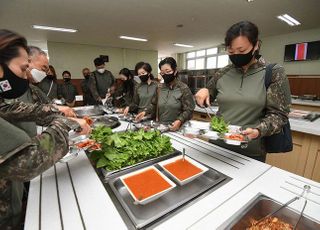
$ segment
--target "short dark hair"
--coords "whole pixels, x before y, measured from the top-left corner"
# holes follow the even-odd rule
[[[166,64],[170,65],[171,68],[175,71],[177,68],[177,64],[175,59],[171,57],[168,57],[164,58],[164,59],[160,61],[159,65],[159,69],[161,69],[162,66]]]
[[[94,65],[97,66],[103,65],[105,62],[102,58],[98,57],[94,59]]]
[[[248,38],[249,42],[254,46],[256,45],[258,41],[259,31],[257,26],[253,23],[249,21],[242,21],[233,25],[227,30],[225,38],[225,46],[227,47],[231,45],[232,41],[236,38],[240,36],[244,36]]]
[[[135,67],[135,74],[138,75],[138,71],[139,69],[143,69],[150,74],[150,79],[153,80],[154,78],[154,76],[150,73],[152,72],[152,68],[150,64],[145,62],[138,62]]]
[[[129,79],[133,78],[133,76],[131,72],[128,68],[124,68],[120,70],[119,74],[123,75],[127,77]]]
[[[19,48],[23,48],[24,49],[28,52],[27,43],[26,39],[22,36],[16,33],[9,30],[4,29],[0,29],[0,64],[8,63],[10,61],[14,58],[18,57],[19,55]]]
[[[65,74],[68,74],[71,78],[71,74],[68,70],[64,70],[66,71],[63,71],[62,76]]]

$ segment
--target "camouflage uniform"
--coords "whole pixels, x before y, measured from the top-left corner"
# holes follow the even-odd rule
[[[217,72],[207,85],[212,100],[217,99],[219,107],[218,114],[222,115],[226,121],[233,125],[239,125],[245,128],[249,127],[259,129],[261,135],[258,139],[251,141],[247,149],[236,149],[236,147],[227,146],[223,146],[245,155],[254,156],[265,156],[264,144],[261,137],[268,136],[279,132],[283,126],[288,120],[288,113],[290,112],[291,96],[289,83],[283,67],[275,65],[272,70],[272,82],[266,91],[264,80],[266,63],[261,59],[249,67],[245,74],[241,68],[237,68],[233,65],[229,65]]]
[[[102,74],[97,71],[97,70],[93,72],[89,78],[89,88],[93,97],[97,102],[99,98],[100,98],[104,99],[109,90],[114,83],[115,81],[115,79],[111,72],[107,70]]]
[[[2,141],[0,147],[0,229],[10,229],[19,222],[19,216],[21,209],[21,203],[23,184],[20,182],[28,181],[52,166],[58,160],[68,152],[68,134],[69,130],[79,128],[78,123],[61,116],[59,112],[51,105],[42,105],[38,103],[32,104],[27,104],[16,99],[10,100],[5,100],[0,97],[0,139],[7,141]],[[17,121],[22,121],[26,122],[33,121],[41,125],[48,125],[48,127],[41,135],[33,136],[26,130],[19,128]],[[30,91],[34,90],[32,96],[39,101],[45,101],[41,94],[38,94],[38,90],[31,86]]]
[[[130,112],[139,113],[146,110],[147,108],[151,103],[152,98],[155,96],[158,83],[152,81],[150,84],[142,82],[136,85],[134,94],[133,99],[133,101],[129,107],[129,110]]]
[[[48,104],[40,104],[37,102],[34,104],[25,103],[20,101],[12,100],[11,99],[11,103],[7,103],[4,99],[0,98],[0,117],[10,122],[24,121],[25,122],[36,122],[37,125],[44,126],[52,122],[56,115],[63,115],[63,113],[59,112],[55,106]]]
[[[118,87],[117,87],[115,91],[112,95],[112,102],[113,106],[117,107],[118,108],[123,108],[132,104],[133,100],[133,95],[128,94],[130,93],[125,93],[123,84]]]
[[[152,99],[151,105],[148,107],[147,112],[153,114],[151,115],[157,119],[161,122],[165,122],[171,123],[176,120],[180,120],[183,124],[186,121],[191,119],[195,107],[195,103],[191,92],[188,86],[176,78],[171,86],[164,84],[160,84],[156,94]]]
[[[83,101],[84,105],[94,105],[96,102],[93,97],[89,87],[89,80],[91,79],[85,79],[81,81],[81,87],[83,95]]]

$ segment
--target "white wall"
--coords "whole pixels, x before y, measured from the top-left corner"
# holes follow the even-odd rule
[[[93,60],[100,55],[109,55],[109,61],[106,65],[106,69],[112,72],[116,77],[120,70],[125,67],[130,69],[134,69],[135,64],[140,61],[149,62],[153,68],[153,73],[156,74],[157,72],[157,63],[158,51],[149,51],[130,49],[120,48],[116,48],[104,46],[87,45],[79,44],[52,42],[48,41],[48,51],[50,59],[50,64],[54,66],[56,70],[58,78],[61,78],[61,75],[64,70],[68,70],[72,73],[72,78],[76,79],[83,78],[81,70],[85,67],[89,67],[93,72],[94,68]]]
[[[293,75],[297,74],[306,75],[320,75],[320,60],[307,61],[291,62],[283,62],[284,56],[285,45],[295,43],[313,41],[320,40],[320,28],[316,29],[308,30],[287,34],[262,38],[262,44],[261,53],[266,60],[271,63],[278,63],[282,65],[285,69],[287,74]]]

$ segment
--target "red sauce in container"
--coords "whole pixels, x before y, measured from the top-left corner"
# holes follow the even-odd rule
[[[182,181],[197,174],[201,172],[202,170],[191,163],[187,160],[179,159],[171,163],[164,165],[164,169],[165,168],[176,177],[181,181]]]
[[[125,179],[124,180],[125,184],[129,187],[131,191],[138,200],[142,200],[165,190],[171,187],[171,186],[157,171],[153,169],[150,169],[135,175],[129,177]]]

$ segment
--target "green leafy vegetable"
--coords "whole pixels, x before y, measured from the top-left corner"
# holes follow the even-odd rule
[[[213,116],[211,120],[211,124],[210,125],[212,130],[216,131],[220,133],[224,133],[228,132],[228,123],[225,122],[223,118],[224,117],[214,116]]]
[[[169,137],[161,135],[160,131],[150,131],[146,132],[142,129],[135,132],[131,131],[120,133],[112,133],[111,129],[104,126],[99,126],[92,131],[91,138],[100,143],[101,143],[101,150],[95,150],[90,155],[90,159],[96,162],[96,168],[104,168],[110,171],[119,169],[150,159],[164,155],[173,152],[173,149]]]

